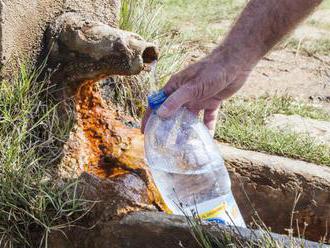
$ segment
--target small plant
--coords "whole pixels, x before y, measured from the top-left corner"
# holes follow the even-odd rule
[[[11,81],[1,81],[0,86],[0,207],[0,247],[8,248],[16,247],[47,247],[48,234],[55,230],[59,230],[73,224],[87,209],[87,202],[81,199],[77,191],[77,181],[69,182],[60,187],[52,180],[53,176],[52,172],[55,168],[55,163],[61,154],[61,149],[70,129],[70,123],[62,123],[57,113],[57,105],[51,103],[50,99],[47,99],[48,92],[47,81],[36,81],[40,74],[40,70],[31,70],[26,66],[22,65],[19,76]]]
[[[290,226],[286,240],[281,240],[280,236],[272,233],[262,220],[251,202],[243,187],[242,189],[246,195],[247,201],[253,211],[253,223],[251,223],[252,229],[246,231],[245,235],[242,235],[242,229],[234,225],[232,226],[220,226],[217,224],[212,224],[202,220],[196,213],[188,214],[181,207],[181,210],[185,217],[190,229],[192,235],[201,248],[276,248],[306,248],[311,246],[307,245],[306,247],[306,241],[303,239],[305,230],[300,231],[297,224],[297,232],[295,237],[293,232],[294,218],[294,214],[296,210],[296,206],[300,198],[300,193],[297,193],[292,210]],[[319,243],[317,247],[325,247],[323,243]]]
[[[282,46],[287,47],[295,50],[295,52],[309,56],[326,55],[330,54],[329,53],[330,47],[330,39],[326,38],[321,38],[316,40],[310,39],[300,39],[300,40],[293,37],[287,40]]]

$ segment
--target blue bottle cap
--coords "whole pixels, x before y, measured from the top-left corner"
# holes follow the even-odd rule
[[[159,91],[154,93],[148,96],[148,101],[149,107],[153,110],[154,110],[158,109],[161,105],[161,104],[165,102],[168,97],[163,90],[161,90]]]

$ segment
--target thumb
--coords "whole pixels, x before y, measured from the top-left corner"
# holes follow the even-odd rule
[[[168,97],[168,98],[160,107],[157,112],[158,115],[162,118],[167,118],[171,116],[182,106],[186,103],[192,100],[196,88],[188,85],[184,85],[178,89]]]

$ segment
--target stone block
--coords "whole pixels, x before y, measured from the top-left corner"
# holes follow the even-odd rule
[[[259,216],[266,226],[271,228],[272,231],[279,233],[286,233],[290,226],[291,216],[293,221],[292,226],[294,235],[302,234],[304,227],[304,223],[308,224],[307,228],[303,236],[308,239],[318,241],[327,235],[328,224],[330,220],[330,168],[325,166],[320,166],[302,161],[257,152],[238,149],[221,143],[219,146],[232,179],[232,189],[243,216],[248,225],[252,222],[254,217],[256,219],[255,211],[257,211]],[[300,196],[296,204],[294,203],[299,194]],[[299,226],[299,233],[296,227]]]
[[[57,17],[67,12],[73,12],[78,13],[82,16],[94,21],[102,22],[111,26],[116,26],[120,7],[120,0],[30,0],[2,0],[0,3],[0,63],[1,69],[0,74],[1,78],[5,78],[9,76],[18,69],[20,63],[30,62],[34,63],[38,60],[39,56],[43,49],[45,44],[44,39],[45,32],[49,24],[54,22]]]

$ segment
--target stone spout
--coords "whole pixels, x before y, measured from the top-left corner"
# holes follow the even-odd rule
[[[54,82],[80,83],[89,80],[96,81],[110,75],[135,75],[142,71],[146,65],[158,59],[158,51],[154,44],[147,42],[136,34],[111,27],[103,23],[89,20],[75,13],[65,13],[57,18],[57,19],[49,28],[47,35],[48,42],[49,58],[48,62],[54,71],[53,78]]]

